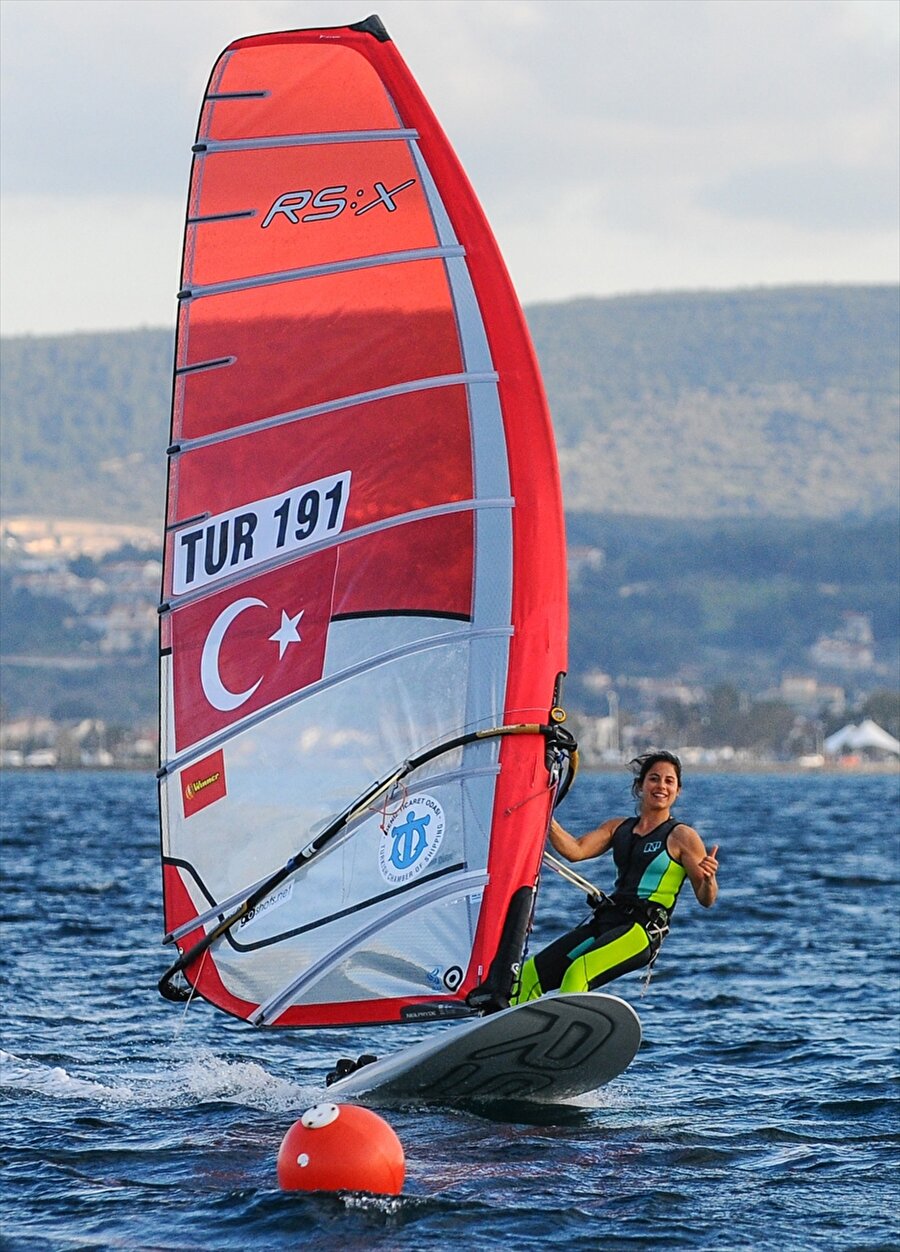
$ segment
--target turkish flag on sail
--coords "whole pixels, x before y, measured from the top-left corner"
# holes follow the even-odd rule
[[[172,617],[172,640],[176,751],[181,752],[193,744],[316,682],[322,675],[338,553],[334,548],[311,555],[175,610]]]

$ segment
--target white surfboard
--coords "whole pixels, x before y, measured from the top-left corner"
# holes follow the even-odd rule
[[[598,992],[566,995],[552,994],[488,1016],[466,1021],[398,1053],[359,1068],[328,1087],[329,1098],[353,1097],[367,1103],[404,1102],[414,1100],[445,1104],[482,1100],[515,1100],[556,1102],[597,1089],[624,1071],[636,1055],[641,1041],[640,1020],[629,1004],[619,998]]]

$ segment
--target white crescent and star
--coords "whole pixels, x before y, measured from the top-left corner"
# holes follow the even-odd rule
[[[242,692],[234,692],[227,688],[222,681],[219,669],[219,654],[226,633],[237,617],[251,607],[269,608],[264,601],[249,596],[233,602],[219,614],[209,631],[201,653],[200,674],[202,688],[208,702],[219,711],[231,712],[251,698],[263,680],[263,675],[251,686]],[[298,624],[303,615],[303,609],[292,617],[282,608],[280,627],[267,639],[279,645],[279,662],[283,657],[288,647],[293,643],[299,643],[303,640],[298,629]]]

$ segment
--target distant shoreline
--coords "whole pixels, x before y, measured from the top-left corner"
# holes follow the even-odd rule
[[[848,776],[868,774],[900,774],[900,761],[867,762],[851,765],[832,763],[816,766],[805,766],[793,761],[773,762],[713,764],[685,764],[685,772],[692,775],[703,774],[793,774],[805,776],[826,775]],[[613,774],[627,771],[627,763],[580,766],[579,774]]]
[[[690,764],[685,766],[686,773],[693,775],[756,775],[781,774],[808,777],[820,775],[839,776],[885,775],[897,774],[900,779],[900,761],[868,762],[852,765],[827,764],[813,767],[799,765],[795,762],[774,762],[714,764]],[[124,763],[105,766],[0,765],[0,774],[42,774],[46,775],[144,773],[155,781],[157,767]],[[579,776],[600,775],[621,775],[629,772],[627,762],[579,767]]]

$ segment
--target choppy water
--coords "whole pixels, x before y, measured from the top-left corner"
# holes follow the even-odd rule
[[[465,1111],[404,1110],[387,1113],[407,1152],[407,1181],[400,1199],[281,1193],[274,1178],[277,1148],[289,1125],[320,1096],[324,1074],[338,1054],[390,1050],[423,1037],[419,1029],[260,1033],[195,1002],[187,1013],[159,999],[154,986],[163,967],[154,781],[135,775],[3,775],[4,832],[2,1230],[7,1249],[312,1249],[536,1248],[889,1249],[899,1244],[896,1148],[898,869],[896,776],[707,776],[689,780],[680,811],[721,849],[721,900],[710,913],[684,898],[646,998],[636,974],[610,988],[636,1004],[646,1039],[629,1072],[580,1105],[494,1120]],[[626,776],[582,776],[560,816],[576,833],[628,806]],[[555,878],[546,884],[533,943],[541,944],[581,914],[580,894]],[[594,879],[608,886],[608,868],[594,862]]]

